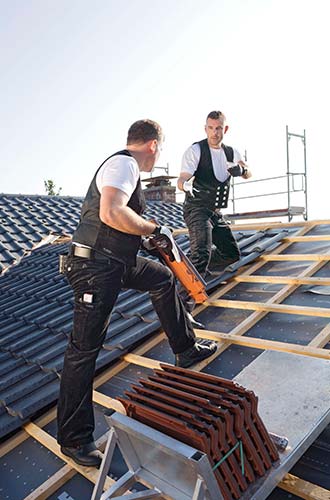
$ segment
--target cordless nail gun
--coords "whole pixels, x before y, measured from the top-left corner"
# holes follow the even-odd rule
[[[170,238],[164,235],[160,235],[149,238],[149,242],[153,248],[157,250],[165,264],[167,265],[186,290],[189,295],[197,304],[201,304],[209,298],[206,292],[206,284],[205,282],[194,266],[176,243],[173,237]]]

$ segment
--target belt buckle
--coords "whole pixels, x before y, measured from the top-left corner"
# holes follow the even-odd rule
[[[72,250],[73,255],[81,258],[85,258],[89,259],[93,258],[93,249],[89,247],[82,247],[75,245],[73,245],[73,252]]]

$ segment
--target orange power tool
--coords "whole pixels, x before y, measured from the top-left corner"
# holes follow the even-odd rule
[[[206,292],[206,283],[196,269],[173,239],[173,243],[167,238],[165,242],[163,238],[154,237],[149,239],[150,242],[159,253],[167,266],[171,269],[173,273],[187,291],[189,295],[197,304],[201,304],[209,298]],[[172,250],[173,245],[175,245],[175,253],[177,258],[174,257]]]

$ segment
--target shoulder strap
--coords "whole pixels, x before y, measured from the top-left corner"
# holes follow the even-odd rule
[[[222,144],[222,147],[224,151],[226,158],[228,162],[233,163],[234,159],[234,152],[233,148],[224,144]]]

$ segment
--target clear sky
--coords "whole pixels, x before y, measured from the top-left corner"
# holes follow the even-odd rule
[[[286,171],[286,124],[291,132],[301,134],[306,129],[309,201],[309,218],[330,218],[328,207],[329,164],[324,152],[328,143],[329,124],[329,53],[330,41],[329,0],[125,0],[0,0],[0,109],[1,123],[0,146],[0,193],[45,194],[44,179],[53,179],[64,195],[83,196],[98,165],[108,156],[124,146],[128,127],[135,120],[148,117],[157,120],[164,128],[166,139],[159,165],[169,165],[171,175],[178,175],[183,152],[192,142],[204,138],[205,117],[212,109],[220,109],[227,115],[229,126],[226,142],[243,152],[247,150],[248,162],[256,179],[284,175]],[[290,140],[290,159],[293,171],[302,171],[302,142],[295,138]],[[277,201],[263,198],[262,203],[269,208],[279,208]],[[281,190],[274,181],[264,191]],[[256,209],[251,201],[244,209]]]

